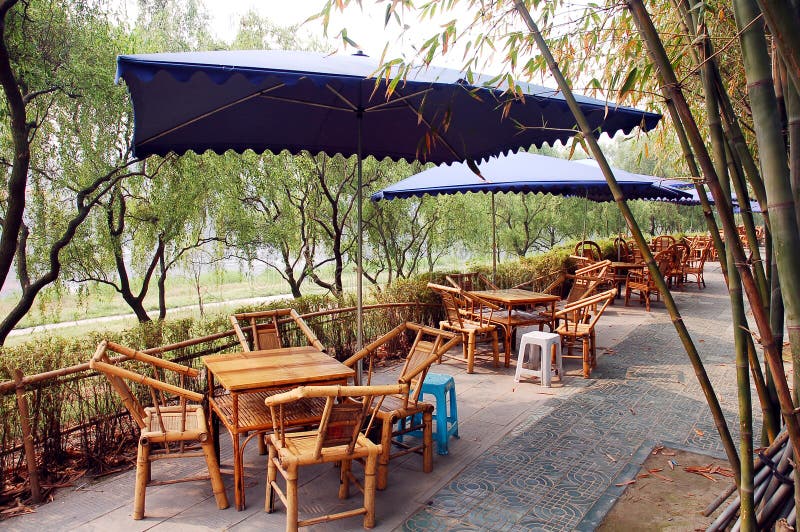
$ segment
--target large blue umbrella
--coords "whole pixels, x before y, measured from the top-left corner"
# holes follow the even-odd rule
[[[134,106],[133,152],[139,157],[154,154],[236,150],[309,152],[358,156],[358,191],[361,187],[361,160],[364,155],[440,163],[481,159],[507,151],[568,139],[578,131],[568,106],[558,91],[526,83],[519,83],[518,98],[504,88],[485,88],[491,77],[477,74],[468,80],[463,72],[432,67],[413,69],[389,92],[387,79],[375,80],[379,65],[361,53],[349,56],[287,51],[216,51],[130,55],[118,56],[117,78],[126,80]],[[577,98],[595,132],[630,132],[635,126],[647,131],[657,125],[660,115],[584,97]],[[358,341],[361,346],[362,266],[361,195],[357,201],[358,225]]]
[[[491,78],[478,74],[467,84],[461,71],[433,67],[413,69],[387,99],[385,79],[377,85],[373,75],[380,66],[365,55],[330,55],[289,51],[216,51],[118,56],[117,79],[124,78],[134,104],[134,153],[138,156],[188,151],[265,150],[353,155],[358,154],[438,163],[480,159],[506,151],[567,139],[576,133],[575,121],[559,91],[525,83],[519,84],[525,100],[514,99],[510,93],[482,87]],[[648,131],[656,125],[661,115],[613,105],[597,99],[578,97],[583,110],[596,132],[629,132],[637,125]]]
[[[502,155],[477,165],[478,174],[466,164],[458,163],[449,166],[443,165],[423,171],[396,183],[372,195],[371,199],[375,201],[443,194],[478,192],[550,193],[556,195],[580,197],[596,201],[612,201],[613,196],[605,178],[599,167],[558,158],[523,152],[506,156]],[[688,192],[659,184],[646,176],[639,176],[620,170],[614,170],[615,177],[626,198],[671,201],[689,197]],[[492,220],[493,226],[493,271],[496,267],[496,236],[493,204]]]

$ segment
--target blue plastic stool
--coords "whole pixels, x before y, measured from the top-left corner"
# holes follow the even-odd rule
[[[458,421],[455,382],[452,376],[443,374],[428,373],[422,386],[420,397],[421,401],[426,393],[434,396],[436,401],[433,417],[435,430],[434,437],[437,443],[437,454],[442,455],[448,455],[448,441],[450,436],[458,437]],[[447,399],[449,393],[449,406]]]

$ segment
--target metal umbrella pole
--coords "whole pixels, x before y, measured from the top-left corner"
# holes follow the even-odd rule
[[[357,113],[357,121],[358,125],[357,132],[357,318],[357,340],[356,351],[362,350],[363,345],[363,288],[362,284],[363,270],[363,226],[362,205],[363,201],[362,194],[362,127],[363,111],[360,107]],[[361,384],[361,380],[363,368],[363,361],[358,359],[356,369],[356,384]]]

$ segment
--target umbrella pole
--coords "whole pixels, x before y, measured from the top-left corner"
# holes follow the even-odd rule
[[[357,116],[358,127],[357,131],[357,341],[356,350],[360,351],[363,346],[363,288],[362,281],[363,263],[362,190],[362,115],[360,110]],[[363,368],[362,360],[360,358],[357,362],[355,379],[357,384],[361,384],[361,380]]]
[[[496,212],[495,197],[495,192],[491,192],[492,233],[492,283],[496,284],[497,260],[498,253],[497,248]]]

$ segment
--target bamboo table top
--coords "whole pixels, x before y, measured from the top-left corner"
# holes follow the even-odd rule
[[[560,300],[559,296],[544,293],[532,292],[527,290],[515,288],[510,289],[488,290],[471,292],[484,299],[511,306],[555,302]]]
[[[631,269],[636,268],[647,267],[642,263],[626,262],[618,261],[613,261],[610,266],[614,269]]]
[[[243,391],[263,388],[292,387],[312,383],[316,384],[333,381],[345,381],[356,374],[354,369],[346,366],[332,357],[310,346],[210,355],[202,357],[202,361],[222,386],[229,391]]]

